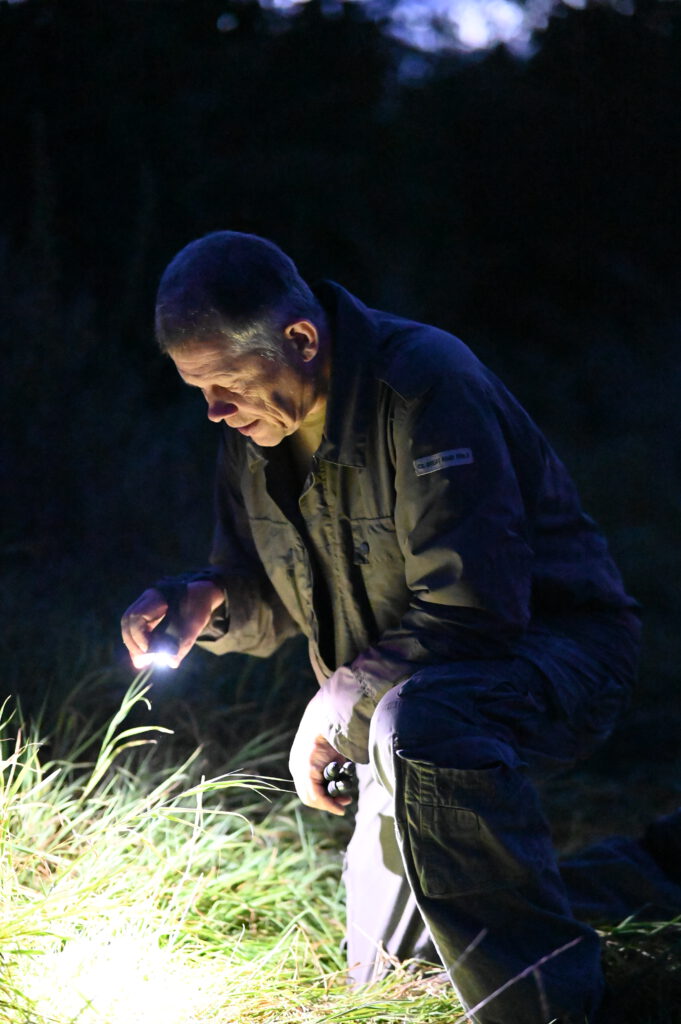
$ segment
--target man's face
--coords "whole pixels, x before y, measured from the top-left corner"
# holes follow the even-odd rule
[[[285,437],[295,432],[315,405],[314,377],[308,361],[291,345],[290,361],[284,365],[261,356],[234,355],[221,344],[198,342],[171,354],[178,372],[185,383],[202,391],[208,405],[208,418],[214,422],[224,421],[228,426],[251,438],[260,446],[276,446]]]

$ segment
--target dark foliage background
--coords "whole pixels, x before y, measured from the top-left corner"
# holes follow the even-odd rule
[[[2,688],[35,709],[48,693],[55,708],[78,682],[77,712],[108,709],[131,677],[118,640],[119,614],[151,579],[204,562],[209,541],[213,437],[199,400],[184,392],[152,345],[154,287],[167,260],[188,240],[223,226],[265,234],[289,250],[309,278],[334,277],[374,305],[436,323],[462,336],[512,387],[573,470],[589,512],[602,523],[629,586],[645,608],[646,644],[640,688],[628,717],[591,772],[591,819],[617,802],[623,816],[678,804],[681,574],[681,304],[681,19],[676,3],[647,2],[627,16],[598,2],[554,17],[528,60],[499,49],[483,54],[418,55],[392,40],[354,4],[326,8],[314,0],[288,19],[250,3],[207,0],[30,0],[0,4],[0,326],[3,342]],[[312,683],[295,644],[271,663],[248,665],[239,657],[216,660],[197,652],[172,680],[156,684],[157,698],[192,732],[226,742],[231,733],[291,720]]]

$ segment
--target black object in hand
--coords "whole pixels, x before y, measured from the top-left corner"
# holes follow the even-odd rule
[[[168,659],[173,657],[177,654],[180,644],[180,630],[179,603],[172,599],[168,601],[167,613],[162,620],[149,635],[148,653],[154,656],[154,663],[164,666],[169,664]]]
[[[161,624],[154,629],[151,634],[149,640],[148,652],[151,654],[165,654],[169,656],[175,656],[179,648],[179,643],[177,639],[173,634],[172,628],[166,627],[162,629],[165,624],[165,620]]]
[[[355,764],[349,760],[343,763],[332,761],[323,769],[323,777],[326,783],[327,794],[332,797],[343,796],[357,797],[358,788]]]

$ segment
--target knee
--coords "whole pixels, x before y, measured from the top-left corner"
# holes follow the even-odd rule
[[[370,744],[371,748],[406,751],[424,748],[439,738],[454,739],[465,726],[465,721],[461,716],[455,703],[446,707],[429,693],[418,690],[413,692],[408,680],[386,693],[379,702],[372,716],[370,728]]]
[[[392,792],[394,787],[394,760],[396,753],[403,759],[460,767],[473,767],[468,764],[450,764],[458,748],[463,760],[471,759],[461,747],[461,741],[466,746],[467,725],[454,706],[444,709],[422,693],[411,693],[408,686],[403,684],[387,692],[378,704],[372,716],[369,739],[369,753],[374,775],[382,786]]]
[[[459,705],[449,692],[445,700],[438,699],[437,695],[411,691],[409,685],[403,684],[384,695],[373,714],[370,728],[369,753],[375,776],[382,785],[392,791],[394,783],[393,761],[396,751],[403,760],[426,762],[437,767],[459,769],[480,769],[502,764],[510,768],[520,767],[521,761],[515,748],[507,742],[507,738],[496,734],[493,724],[470,712],[464,700]]]

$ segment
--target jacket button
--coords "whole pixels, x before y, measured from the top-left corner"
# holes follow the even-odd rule
[[[364,541],[355,547],[355,564],[368,564],[370,547],[368,542]]]

